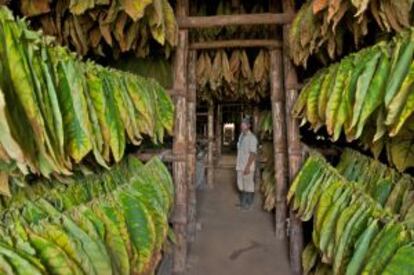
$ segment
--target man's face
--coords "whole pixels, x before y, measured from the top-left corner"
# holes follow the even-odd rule
[[[250,127],[248,123],[244,122],[242,122],[241,125],[241,130],[244,132],[246,132],[249,128]]]

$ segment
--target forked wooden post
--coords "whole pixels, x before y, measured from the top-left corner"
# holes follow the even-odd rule
[[[187,170],[187,144],[188,140],[187,133],[188,129],[187,124],[187,67],[188,41],[188,30],[179,30],[178,44],[175,55],[174,74],[174,90],[179,91],[175,98],[175,119],[173,149],[173,154],[175,159],[173,163],[173,177],[175,185],[175,203],[173,219],[173,226],[177,242],[174,249],[173,274],[182,274],[185,272],[187,256],[187,225],[188,189],[187,183],[188,179]],[[178,0],[176,9],[177,17],[182,17],[188,15],[188,0]]]
[[[188,117],[188,154],[187,158],[188,170],[188,238],[189,242],[193,242],[195,238],[196,230],[196,51],[193,50],[189,52],[188,67],[188,111],[187,109]]]
[[[214,149],[214,106],[213,102],[210,102],[208,106],[208,146],[207,163],[208,161],[207,170],[207,184],[208,188],[213,188],[214,182],[214,163],[213,159]]]
[[[289,57],[289,49],[288,38],[290,25],[283,25],[283,48],[284,56],[283,60],[284,74],[285,100],[286,100],[286,112],[288,140],[289,172],[289,179],[291,183],[302,166],[302,148],[300,140],[299,125],[298,121],[291,115],[291,111],[298,95],[298,90],[290,88],[297,86],[297,77],[295,69]],[[302,223],[291,208],[289,212],[290,224],[290,258],[292,273],[296,275],[302,274],[301,256],[303,249],[303,234]],[[282,4],[284,13],[295,14],[294,5],[291,0],[283,0]]]
[[[283,60],[282,51],[279,49],[270,50],[271,66],[270,76],[271,86],[271,94],[273,129],[274,157],[274,165],[276,185],[276,237],[280,240],[285,240],[286,236],[286,228],[287,206],[286,202],[287,184],[287,149],[286,126],[284,101],[283,78],[283,70],[282,72]]]

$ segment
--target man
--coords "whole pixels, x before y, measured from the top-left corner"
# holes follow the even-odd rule
[[[254,191],[254,178],[255,166],[257,150],[257,139],[255,135],[251,132],[251,120],[247,117],[242,120],[241,127],[241,134],[237,146],[238,146],[237,159],[236,169],[237,173],[237,183],[238,189],[240,193],[240,206],[244,209],[249,209],[253,203]]]

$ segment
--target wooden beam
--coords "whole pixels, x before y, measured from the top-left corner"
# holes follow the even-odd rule
[[[167,92],[171,97],[186,97],[187,95],[187,91],[185,90],[180,89],[176,89],[172,88],[174,89],[168,89]]]
[[[173,155],[175,158],[184,157],[184,161],[174,161],[172,166],[173,170],[173,178],[175,186],[175,202],[172,220],[176,241],[173,249],[174,255],[172,273],[178,275],[185,274],[187,259],[187,237],[188,207],[188,182],[187,165],[187,144],[188,140],[187,131],[187,68],[188,42],[188,30],[180,30],[178,34],[178,44],[175,52],[174,65],[174,82],[173,89],[182,93],[175,97],[175,109],[173,145]],[[189,4],[189,0],[177,0],[176,11],[178,17],[184,17],[188,15]]]
[[[299,171],[302,165],[303,160],[302,147],[300,139],[299,126],[299,121],[291,115],[291,111],[298,96],[298,89],[303,88],[298,83],[296,71],[291,61],[288,53],[289,49],[289,43],[288,41],[290,25],[283,25],[283,52],[284,54],[283,61],[286,110],[285,110],[287,122],[288,148],[289,172],[289,181],[292,182]],[[304,245],[302,222],[293,210],[294,209],[290,209],[289,211],[290,227],[289,238],[290,258],[292,274],[297,275],[302,274],[302,268],[301,257]],[[284,12],[294,13],[295,9],[291,0],[282,0],[282,7]]]
[[[159,157],[162,161],[167,162],[171,162],[175,161],[173,154],[171,149],[165,149],[163,150],[155,150],[139,152],[136,155],[138,159],[145,162],[150,160],[154,157]]]
[[[268,39],[252,39],[248,40],[242,39],[239,40],[235,40],[213,41],[209,41],[197,42],[190,44],[190,49],[208,49],[231,48],[249,48],[253,47],[274,48],[282,48],[282,42]]]
[[[225,26],[236,25],[269,25],[273,24],[280,25],[286,24],[292,22],[293,18],[293,14],[281,13],[261,13],[259,14],[249,14],[227,15],[203,16],[178,17],[177,20],[180,29],[201,28],[221,27]]]

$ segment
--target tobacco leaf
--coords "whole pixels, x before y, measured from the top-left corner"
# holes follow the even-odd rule
[[[122,8],[132,19],[133,21],[137,21],[143,17],[146,7],[152,3],[154,1],[150,0],[142,0],[138,1],[134,0],[119,0]]]
[[[20,7],[22,14],[29,17],[44,14],[50,12],[50,5],[49,0],[23,0],[25,1],[20,1]]]

